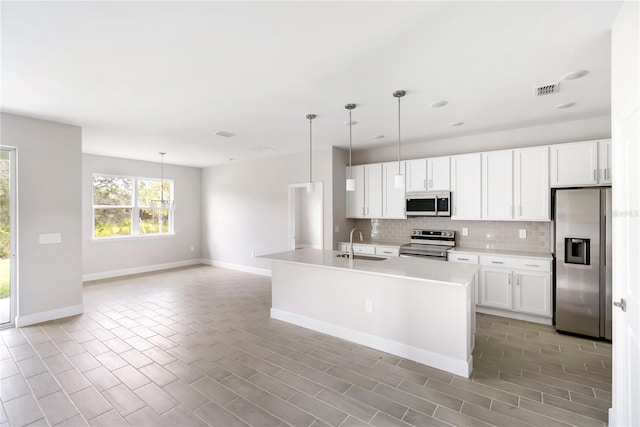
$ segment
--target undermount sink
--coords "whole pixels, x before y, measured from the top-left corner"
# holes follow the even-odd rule
[[[360,255],[357,254],[352,257],[355,259],[373,261],[382,261],[387,259],[388,258],[374,256]],[[340,253],[342,254],[337,254],[336,257],[348,259],[350,254],[346,253]]]

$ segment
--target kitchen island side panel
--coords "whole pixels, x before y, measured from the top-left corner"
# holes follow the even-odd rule
[[[274,261],[272,265],[272,317],[281,320],[364,345],[459,375],[468,377],[472,369],[472,356],[475,312],[472,296],[475,291],[474,278],[466,285],[441,283],[433,281],[384,276],[347,269],[337,269],[294,263]],[[371,312],[366,311],[367,300],[371,302]]]

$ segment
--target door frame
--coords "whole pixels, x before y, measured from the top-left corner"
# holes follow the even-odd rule
[[[296,191],[301,188],[307,188],[307,183],[300,183],[296,184],[288,184],[288,241],[287,246],[289,250],[295,250],[296,248],[295,240],[296,220]],[[320,208],[320,249],[324,249],[324,205],[323,182],[314,182],[314,192],[320,192],[320,197],[321,201]]]
[[[17,194],[18,186],[17,179],[18,177],[17,162],[18,151],[17,147],[2,145],[0,149],[9,152],[10,162],[9,197],[9,209],[10,213],[9,230],[9,234],[10,238],[9,242],[10,276],[10,301],[9,312],[10,320],[6,323],[0,324],[0,328],[9,328],[15,326],[15,320],[17,316],[18,282],[18,226],[17,228],[18,214]]]

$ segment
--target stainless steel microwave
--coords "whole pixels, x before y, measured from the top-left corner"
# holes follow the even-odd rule
[[[451,192],[410,192],[406,194],[406,205],[405,209],[407,217],[424,216],[436,216],[451,217]]]

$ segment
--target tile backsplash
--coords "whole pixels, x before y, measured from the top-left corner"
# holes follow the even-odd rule
[[[401,220],[383,219],[360,219],[354,220],[354,226],[359,228],[373,242],[383,242],[408,243],[412,229],[454,230],[456,234],[456,245],[461,247],[550,253],[550,242],[551,222],[480,221],[454,221],[449,218],[416,217]],[[526,238],[519,238],[519,232],[522,228],[526,230]],[[462,228],[468,228],[468,236],[462,236]]]

